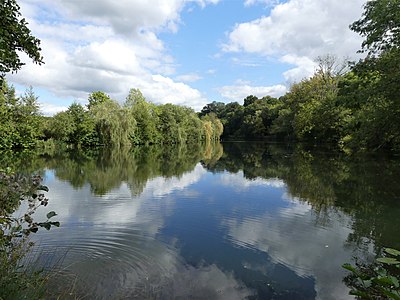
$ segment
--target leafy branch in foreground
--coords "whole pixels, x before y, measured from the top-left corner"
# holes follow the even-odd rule
[[[28,24],[24,17],[23,19],[20,12],[20,7],[15,0],[2,0],[0,7],[0,56],[0,83],[2,80],[5,73],[18,71],[24,64],[19,57],[19,52],[25,52],[33,61],[39,65],[43,63],[43,58],[40,53],[41,50],[40,45],[40,40],[32,35],[30,30],[27,26]]]
[[[40,227],[44,228],[48,230],[53,226],[59,227],[61,223],[49,220],[57,215],[53,210],[47,214],[47,220],[43,222],[37,222],[33,220],[33,215],[40,206],[47,206],[48,201],[43,192],[47,192],[49,189],[41,184],[42,178],[36,175],[31,177],[0,172],[0,299],[25,299],[38,298],[38,294],[43,293],[43,288],[45,281],[45,277],[40,274],[41,272],[30,271],[28,266],[23,265],[23,260],[28,253],[33,243],[29,241],[29,235],[38,231]],[[22,205],[27,205],[26,212],[18,216],[16,212]]]
[[[356,266],[347,263],[342,266],[345,269],[351,272],[351,274],[347,275],[344,279],[345,284],[351,289],[350,294],[355,296],[359,299],[389,299],[400,300],[400,251],[389,248],[385,248],[384,251],[385,256],[377,258],[373,264],[366,265],[358,262],[356,262]]]

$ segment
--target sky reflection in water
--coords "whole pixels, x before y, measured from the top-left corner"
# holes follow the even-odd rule
[[[294,182],[282,175],[290,173],[296,153],[283,150],[265,158],[266,152],[271,155],[271,151],[264,145],[238,153],[243,157],[250,153],[255,156],[245,165],[234,164],[234,150],[229,144],[223,154],[203,156],[199,164],[196,157],[182,169],[165,174],[166,170],[153,169],[140,185],[140,190],[134,173],[96,195],[95,181],[88,175],[78,187],[73,187],[65,174],[68,164],[58,163],[56,167],[47,169],[45,179],[50,189],[48,210],[55,210],[62,227],[37,235],[42,250],[54,256],[51,249],[57,245],[57,253],[67,253],[63,261],[68,271],[78,276],[80,293],[85,293],[91,298],[162,298],[176,298],[187,299],[195,296],[206,299],[349,299],[348,290],[342,282],[346,272],[339,267],[345,262],[350,262],[355,254],[373,252],[374,242],[370,237],[360,237],[370,242],[360,245],[350,239],[354,233],[354,215],[341,207],[331,204],[331,191],[326,189],[315,191],[326,203],[319,204],[296,195],[296,187],[288,186],[285,181]],[[131,158],[130,166],[139,164],[133,153],[115,170],[116,160],[107,166],[95,164],[104,174],[112,170],[111,176],[118,177]],[[256,172],[248,166],[257,166],[254,157],[264,157]],[[87,173],[84,164],[79,163],[82,169],[72,174]],[[288,154],[291,162],[281,162]],[[260,147],[262,155],[256,156]],[[259,173],[272,171],[269,175]]]

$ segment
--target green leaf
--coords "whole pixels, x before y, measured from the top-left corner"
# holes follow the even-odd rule
[[[45,223],[40,223],[38,224],[39,226],[44,228],[48,230],[50,230],[51,226],[52,225],[48,222],[43,222]]]
[[[37,188],[37,190],[41,190],[44,191],[49,192],[49,188],[47,186],[41,185]]]
[[[393,285],[394,285],[394,284],[390,277],[382,277],[380,278],[374,278],[373,281],[378,284],[382,286],[386,286],[389,287]]]
[[[371,299],[371,298],[367,292],[365,292],[358,290],[351,290],[349,293],[350,295],[362,297],[362,299]]]
[[[50,222],[51,225],[58,227],[60,227],[60,222],[56,221],[57,222]]]
[[[48,219],[49,219],[57,215],[54,211],[51,211],[46,215]]]
[[[399,293],[397,293],[383,289],[383,291],[382,292],[391,299],[398,300],[400,300],[400,296],[397,294]]]
[[[399,251],[395,249],[389,248],[385,248],[384,250],[385,252],[394,256],[400,256],[400,251]]]
[[[0,218],[0,224],[5,223],[8,221],[7,218],[1,217]]]
[[[368,288],[372,285],[372,281],[370,280],[365,280],[364,283],[365,288]]]
[[[34,228],[29,228],[29,232],[30,231],[34,233],[35,233],[39,230],[38,229],[37,227],[32,227]]]
[[[380,257],[382,258],[378,258],[377,261],[382,263],[387,264],[393,265],[394,264],[398,264],[400,263],[397,259],[393,258],[385,257]]]
[[[378,275],[383,276],[381,277],[387,276],[387,271],[381,267],[376,270],[376,271]]]
[[[392,280],[393,284],[396,288],[399,288],[399,282],[398,278],[394,277],[395,276],[390,276],[391,280]]]
[[[354,273],[356,273],[356,269],[350,264],[348,263],[346,263],[342,265],[342,268],[346,269]]]

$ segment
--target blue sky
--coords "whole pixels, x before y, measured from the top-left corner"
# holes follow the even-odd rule
[[[34,65],[24,56],[25,66],[16,74],[8,74],[8,79],[20,92],[31,84],[39,98],[43,114],[50,115],[66,109],[74,100],[85,105],[90,92],[100,90],[122,103],[131,88],[139,88],[148,100],[160,104],[171,103],[189,106],[198,111],[206,104],[213,101],[231,102],[237,100],[240,104],[247,95],[253,94],[259,97],[269,95],[277,97],[285,93],[291,84],[311,75],[315,69],[315,60],[318,56],[335,55],[339,60],[356,58],[362,39],[348,29],[349,24],[361,17],[363,0],[340,1],[330,0],[157,0],[88,0],[84,1],[70,0],[20,0],[21,9],[34,35],[41,39],[45,64],[41,66]]]

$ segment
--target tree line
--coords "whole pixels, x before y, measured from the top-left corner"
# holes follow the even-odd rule
[[[0,125],[0,149],[26,149],[35,147],[38,143],[61,142],[65,144],[80,147],[112,146],[117,147],[136,145],[191,143],[219,141],[223,128],[221,121],[213,115],[200,118],[192,108],[170,104],[156,105],[147,101],[138,89],[131,89],[123,105],[112,99],[106,93],[99,91],[89,94],[88,104],[84,106],[76,102],[70,105],[66,111],[60,112],[52,117],[45,117],[40,115],[39,110],[38,99],[30,87],[22,97],[16,97],[14,88],[4,80],[0,94],[0,116],[2,121]]]
[[[327,143],[349,151],[388,149],[394,151],[400,151],[400,81],[400,51],[397,49],[374,58],[367,58],[348,68],[337,62],[336,58],[329,55],[318,59],[319,65],[313,76],[291,86],[289,90],[284,96],[277,98],[266,96],[261,98],[251,95],[245,98],[243,105],[233,102],[227,104],[215,101],[206,105],[200,113],[201,116],[214,115],[221,119],[224,127],[222,140],[264,140],[295,141],[320,144]]]
[[[362,18],[350,25],[350,29],[362,35],[365,39],[359,52],[368,53],[364,59],[346,64],[341,64],[334,56],[328,55],[317,59],[318,66],[313,76],[292,85],[284,96],[277,98],[267,96],[260,99],[252,95],[245,98],[243,106],[236,102],[226,104],[215,101],[206,105],[201,111],[201,115],[215,114],[222,122],[224,126],[223,139],[263,140],[268,139],[291,140],[318,143],[329,143],[350,151],[388,149],[400,152],[400,3],[396,0],[383,1],[373,0],[365,4]]]

